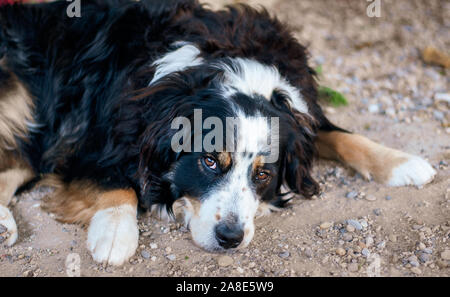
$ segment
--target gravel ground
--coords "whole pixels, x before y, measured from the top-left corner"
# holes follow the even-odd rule
[[[420,54],[425,47],[430,46],[444,52],[450,48],[450,5],[449,1],[393,0],[381,0],[381,18],[369,18],[366,14],[367,1],[361,0],[281,0],[247,1],[266,5],[270,10],[292,26],[298,39],[309,47],[312,66],[322,66],[321,84],[337,89],[347,97],[349,106],[337,108],[325,107],[327,114],[336,124],[369,137],[386,145],[427,158],[438,171],[436,179],[424,188],[392,188],[364,181],[359,175],[335,162],[319,161],[313,171],[324,192],[312,200],[298,199],[282,212],[258,219],[255,238],[247,249],[224,254],[207,253],[194,245],[187,230],[179,224],[159,222],[143,214],[139,222],[141,233],[138,251],[129,262],[121,267],[107,267],[94,263],[85,247],[86,232],[78,226],[57,223],[39,208],[40,200],[48,189],[36,190],[15,199],[12,208],[19,226],[20,236],[18,243],[10,248],[0,247],[0,276],[66,276],[65,260],[70,253],[77,253],[81,259],[81,275],[86,276],[363,276],[379,274],[383,276],[450,276],[450,171],[448,167],[450,160],[449,70],[424,63]],[[214,1],[213,6],[217,7],[232,1]]]

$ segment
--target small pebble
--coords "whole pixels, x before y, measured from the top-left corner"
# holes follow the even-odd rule
[[[368,224],[366,220],[361,220],[360,223],[363,228],[367,228],[368,226]]]
[[[414,267],[416,267],[420,266],[419,262],[417,261],[410,261],[409,264]]]
[[[371,195],[369,195],[365,197],[365,199],[372,202],[377,200],[375,196]]]
[[[377,113],[379,112],[379,108],[378,104],[371,104],[370,106],[369,104],[368,111],[371,113]]]
[[[430,248],[426,248],[422,250],[423,252],[428,254],[432,254],[432,249]]]
[[[26,270],[23,274],[22,273],[23,277],[33,277],[34,275],[33,271],[29,270]]]
[[[148,237],[152,235],[152,231],[145,231],[147,232],[143,232],[141,235],[145,237]]]
[[[336,249],[336,254],[340,256],[344,256],[346,253],[345,249],[341,248],[337,248],[339,249]]]
[[[350,232],[354,232],[355,231],[355,227],[351,225],[347,225],[346,228],[347,231]]]
[[[378,243],[377,248],[380,249],[384,248],[385,246],[385,241],[381,241],[383,242]]]
[[[280,252],[279,257],[280,257],[284,259],[288,258],[290,255],[291,254],[287,251],[285,251],[281,253]]]
[[[374,209],[373,212],[376,216],[380,216],[382,213],[381,209],[377,208],[378,209]]]
[[[390,195],[388,195],[384,198],[389,201],[393,199],[392,198]]]
[[[218,265],[222,267],[225,267],[230,265],[233,264],[234,261],[233,260],[230,256],[225,255],[218,258]]]
[[[357,197],[358,196],[358,192],[356,191],[351,191],[352,192],[348,192],[346,195],[346,198],[353,199]]]
[[[151,249],[156,249],[158,247],[157,244],[153,243],[151,243],[150,246]]]
[[[352,220],[347,220],[347,224],[351,225],[357,229],[358,230],[362,230],[363,228],[363,226],[356,220],[350,219]]]
[[[450,103],[450,93],[436,93],[434,97],[435,100],[438,101],[443,101],[449,103]]]
[[[413,273],[418,275],[422,273],[422,272],[419,268],[415,267],[412,267],[411,270]]]
[[[351,234],[345,233],[342,237],[344,241],[348,241],[348,242],[352,240],[353,238],[353,236]]]
[[[320,229],[327,229],[333,226],[333,223],[329,222],[325,222],[320,225]]]
[[[363,250],[362,248],[361,254],[366,257],[368,257],[370,255],[370,251],[366,248],[364,248]]]
[[[150,254],[147,250],[142,250],[141,252],[141,256],[145,259],[149,259],[151,255]]]
[[[429,261],[430,259],[430,255],[425,253],[421,253],[419,256],[419,258],[420,262],[424,263]]]
[[[167,254],[167,258],[171,261],[177,260],[176,259],[176,255],[172,254],[168,255]]]

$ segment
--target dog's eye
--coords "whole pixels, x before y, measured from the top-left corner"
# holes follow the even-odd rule
[[[268,179],[270,175],[269,174],[268,172],[264,171],[259,171],[258,173],[257,171],[256,179],[260,181],[264,181]]]
[[[214,170],[217,168],[217,164],[216,160],[215,160],[211,157],[205,157],[204,160],[205,165],[211,169]]]

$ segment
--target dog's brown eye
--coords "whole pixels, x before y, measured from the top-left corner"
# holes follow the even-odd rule
[[[263,181],[268,179],[269,178],[269,174],[267,172],[263,171],[259,171],[256,176],[256,179],[260,181]]]
[[[209,167],[211,169],[215,170],[217,167],[217,163],[213,158],[209,157],[205,157],[204,160],[205,165]]]

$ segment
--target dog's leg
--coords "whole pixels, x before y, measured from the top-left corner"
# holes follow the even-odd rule
[[[16,223],[12,214],[7,207],[13,197],[15,192],[17,188],[33,177],[32,171],[26,168],[21,168],[17,167],[0,172],[0,244],[5,244],[9,246],[13,245],[18,239],[18,232],[17,228]]]
[[[100,262],[106,262],[113,265],[120,265],[134,255],[138,245],[139,230],[137,224],[137,198],[134,190],[117,190],[101,194],[98,198],[99,206],[97,211],[90,222],[87,245],[95,261]]]
[[[137,248],[139,232],[137,222],[137,198],[134,190],[130,189],[120,189],[108,191],[104,191],[92,183],[82,182],[74,182],[68,185],[62,183],[56,179],[50,182],[48,178],[40,184],[51,185],[56,188],[54,194],[47,198],[43,206],[47,210],[55,214],[59,221],[89,225],[88,230],[87,247],[91,253],[94,260],[98,262],[114,265],[120,265],[133,256]]]
[[[376,181],[392,186],[404,186],[408,185],[421,186],[431,182],[436,172],[425,160],[417,156],[412,155],[380,145],[360,135],[337,131],[326,132],[320,131],[317,138],[316,145],[318,149],[320,157],[338,160],[351,167],[368,179],[372,178]]]
[[[33,103],[32,98],[26,89],[19,81],[15,75],[5,69],[6,59],[0,59],[0,242],[4,242],[9,246],[15,243],[18,237],[17,227],[14,219],[11,213],[7,207],[17,188],[33,177],[32,171],[24,164],[18,161],[14,152],[19,152],[18,138],[27,138],[29,126],[33,126]]]

